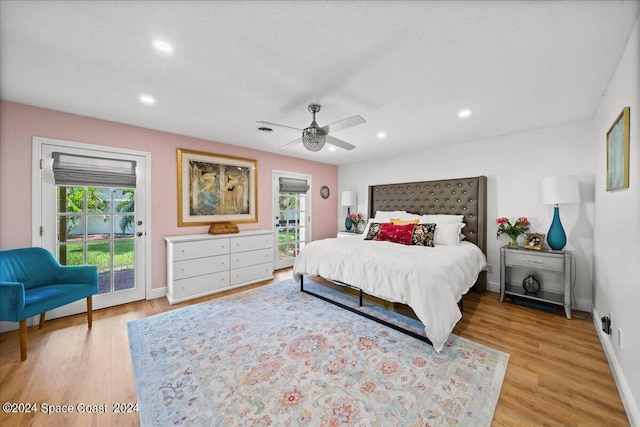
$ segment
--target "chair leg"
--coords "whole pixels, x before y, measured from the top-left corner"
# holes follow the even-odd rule
[[[46,312],[44,312],[40,314],[39,327],[39,329],[42,329],[44,325],[45,320],[45,316]]]
[[[88,296],[90,297],[87,297],[87,312],[88,328],[91,329],[92,327],[92,296]]]
[[[19,321],[20,333],[20,345],[21,361],[23,361],[27,359],[27,319],[26,319]]]

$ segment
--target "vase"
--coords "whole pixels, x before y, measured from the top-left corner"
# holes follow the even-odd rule
[[[348,231],[350,231],[353,225],[352,219],[349,217],[347,217],[345,221],[345,229]]]
[[[518,238],[510,238],[508,245],[511,248],[518,248],[519,246],[516,239]]]
[[[559,213],[559,207],[556,205],[554,208],[554,215],[552,223],[548,232],[547,238],[547,242],[551,249],[556,250],[562,250],[566,244],[567,240],[566,238],[566,234],[561,223]]]
[[[537,293],[540,289],[540,283],[534,276],[530,275],[524,279],[522,284],[524,289],[526,293]]]

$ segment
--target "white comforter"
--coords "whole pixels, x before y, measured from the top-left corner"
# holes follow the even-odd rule
[[[440,352],[461,315],[457,302],[473,285],[479,274],[486,266],[486,257],[476,245],[462,241],[459,246],[439,246],[433,247],[411,246],[383,241],[364,240],[356,237],[343,238],[331,238],[312,242],[306,245],[296,258],[293,269],[294,279],[299,282],[302,275],[317,275],[329,280],[336,280],[362,289],[367,293],[391,301],[409,305],[425,327],[426,336],[430,339],[436,351]]]

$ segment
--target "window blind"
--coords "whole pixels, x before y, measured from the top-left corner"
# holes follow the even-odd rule
[[[131,160],[113,159],[78,155],[66,153],[52,152],[54,181],[56,185],[81,185],[135,188],[136,184],[136,162]]]
[[[305,193],[309,190],[309,186],[305,179],[301,179],[280,177],[279,180],[279,191],[283,193]]]

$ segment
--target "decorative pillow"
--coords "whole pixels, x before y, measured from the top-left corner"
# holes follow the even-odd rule
[[[437,225],[429,222],[428,224],[419,224],[415,225],[412,235],[411,245],[421,246],[434,247],[434,236]]]
[[[436,246],[441,245],[459,245],[460,239],[461,229],[467,225],[464,223],[456,223],[454,224],[437,224],[437,226],[434,235],[434,243]]]
[[[379,241],[388,241],[402,244],[407,245],[411,245],[412,240],[412,236],[415,226],[414,224],[400,225],[396,225],[388,223],[383,223],[378,234],[374,240]]]
[[[375,240],[378,235],[383,224],[378,222],[372,222],[371,219],[367,226],[367,229],[365,230],[366,234],[364,232],[364,240]]]
[[[395,225],[403,225],[414,224],[418,224],[419,220],[418,218],[410,220],[403,220],[396,218],[391,218],[391,223]]]

